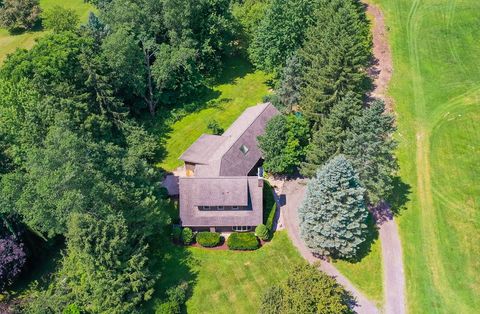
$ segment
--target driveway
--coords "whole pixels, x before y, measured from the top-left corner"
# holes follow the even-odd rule
[[[310,263],[320,262],[320,269],[327,274],[333,277],[349,291],[351,292],[356,299],[357,303],[354,309],[357,313],[364,314],[370,314],[379,313],[379,311],[375,304],[369,300],[357,289],[353,285],[349,280],[345,277],[330,263],[314,257],[301,238],[300,235],[297,211],[303,199],[306,188],[305,182],[301,179],[285,181],[280,191],[276,191],[278,195],[284,195],[285,201],[281,209],[282,222],[286,229],[293,243],[297,248],[302,256]]]

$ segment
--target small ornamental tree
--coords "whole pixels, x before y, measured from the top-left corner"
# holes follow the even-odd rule
[[[194,238],[194,235],[191,229],[187,227],[182,230],[182,235],[181,233],[182,240],[185,245],[188,245],[192,243]]]
[[[25,31],[31,29],[35,24],[38,21],[41,11],[38,0],[4,0],[0,2],[0,26],[7,28],[10,32],[19,31]]]
[[[365,189],[360,186],[359,179],[350,162],[341,154],[332,159],[318,171],[316,177],[312,178],[308,183],[306,196],[302,205],[299,210],[301,234],[307,245],[313,252],[323,256],[332,256],[336,258],[354,258],[358,253],[361,244],[365,242],[368,232],[366,223],[368,215],[368,211],[364,199]]]
[[[300,116],[292,115],[278,115],[271,119],[267,124],[264,135],[258,137],[259,148],[262,152],[265,161],[263,166],[267,172],[278,174],[292,173],[295,169],[303,161],[305,154],[305,149],[308,143],[309,133],[309,129],[307,121]]]
[[[11,284],[14,279],[19,275],[26,261],[26,255],[22,244],[15,241],[13,237],[7,237],[5,238],[0,238],[0,291],[2,291],[7,285]]]
[[[259,239],[264,240],[264,241],[269,239],[269,231],[267,227],[263,224],[259,224],[255,229],[255,234]]]

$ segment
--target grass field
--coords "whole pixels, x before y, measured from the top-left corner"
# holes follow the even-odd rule
[[[222,81],[212,87],[212,97],[206,101],[205,109],[190,114],[171,125],[169,131],[165,135],[167,139],[165,146],[167,154],[163,161],[159,163],[159,166],[167,170],[173,170],[182,164],[178,158],[202,133],[210,133],[207,127],[209,121],[213,119],[217,121],[221,127],[226,129],[246,108],[257,104],[261,102],[263,97],[268,94],[268,88],[267,83],[271,77],[260,71],[253,71],[250,64],[241,58],[233,58],[227,62],[225,72]]]
[[[31,48],[34,44],[36,39],[44,35],[47,31],[36,31],[28,32],[18,35],[10,35],[6,29],[0,29],[0,64],[2,63],[8,54],[13,53],[18,48]],[[93,10],[93,7],[82,0],[69,0],[65,1],[57,0],[40,0],[40,7],[45,11],[57,5],[75,10],[82,21],[86,21],[89,11]]]
[[[177,284],[183,280],[190,282],[193,290],[186,304],[188,313],[215,313],[219,314],[242,313],[257,313],[262,294],[269,285],[277,284],[286,278],[290,270],[294,265],[304,262],[292,244],[285,231],[278,231],[272,241],[260,249],[252,252],[218,251],[192,247],[187,249],[180,247],[169,248],[167,262],[163,266],[165,270],[162,274],[162,278],[158,284],[159,287],[169,287]],[[153,299],[152,307],[158,306],[158,300]]]
[[[339,261],[334,262],[334,266],[344,275],[360,290],[371,300],[380,306],[383,302],[383,276],[381,254],[381,248],[380,241],[376,239],[371,248],[371,252],[358,263],[353,263],[337,260]]]
[[[480,42],[478,34],[480,27],[480,1],[474,0],[375,0],[385,12],[394,58],[394,77],[389,90],[395,101],[398,115],[398,138],[400,145],[398,153],[403,181],[410,186],[410,200],[400,214],[399,221],[403,243],[407,282],[407,295],[409,311],[413,313],[476,313],[480,307],[480,206],[480,86]]]

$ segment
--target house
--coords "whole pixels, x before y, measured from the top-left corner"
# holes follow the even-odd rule
[[[205,230],[225,232],[230,231],[245,231],[250,230],[262,222],[263,216],[263,179],[259,170],[263,162],[262,155],[257,143],[257,137],[263,134],[267,123],[272,117],[279,114],[278,110],[268,102],[246,109],[242,114],[221,136],[204,134],[183,153],[179,159],[184,161],[186,176],[179,178],[179,188],[180,218],[182,226],[198,230]]]

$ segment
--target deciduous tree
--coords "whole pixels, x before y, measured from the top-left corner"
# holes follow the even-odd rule
[[[264,158],[264,167],[266,171],[277,174],[286,173],[291,173],[302,162],[305,155],[305,148],[308,143],[309,133],[309,129],[307,121],[300,116],[294,115],[278,115],[270,120],[267,124],[264,135],[258,137],[258,142]]]
[[[289,58],[302,46],[305,35],[305,30],[314,23],[314,13],[318,1],[304,0],[272,0],[267,9],[264,16],[254,34],[249,50],[249,54],[250,58],[256,67],[260,69],[279,74]]]
[[[326,314],[351,313],[350,306],[353,298],[331,277],[318,270],[315,266],[309,265],[301,265],[294,268],[289,274],[288,278],[279,286],[275,286],[266,291],[263,297],[260,312],[262,314],[278,313],[279,314],[296,313],[309,314],[324,313]]]
[[[31,29],[38,21],[41,11],[38,0],[3,0],[0,4],[0,26],[7,28],[11,32],[19,31],[23,31]]]

